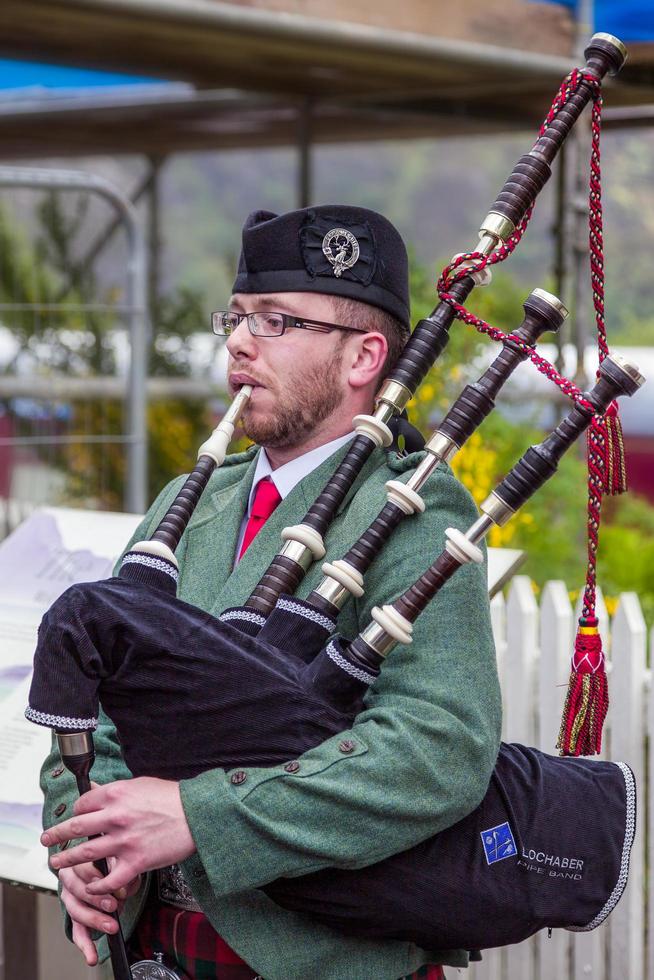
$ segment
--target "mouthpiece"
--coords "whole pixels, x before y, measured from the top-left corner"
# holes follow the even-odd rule
[[[232,439],[235,427],[252,393],[252,385],[243,385],[234,398],[224,417],[208,439],[198,450],[198,458],[205,457],[211,458],[216,466],[221,466],[226,456],[228,447]]]

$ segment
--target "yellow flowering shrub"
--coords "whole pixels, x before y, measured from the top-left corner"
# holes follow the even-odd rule
[[[119,401],[105,401],[76,406],[75,423],[71,432],[80,431],[80,441],[64,447],[62,463],[67,475],[66,498],[62,503],[84,500],[86,505],[111,510],[122,510],[127,460],[126,445],[122,442],[84,443],[84,434],[90,432],[101,432],[103,436],[120,436],[124,433],[123,406]],[[152,500],[169,480],[191,470],[195,462],[197,449],[213,428],[207,405],[177,401],[158,400],[149,402],[147,414],[148,454],[148,500]]]

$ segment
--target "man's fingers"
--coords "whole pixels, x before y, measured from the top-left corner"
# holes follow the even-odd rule
[[[58,874],[64,891],[73,896],[76,900],[84,905],[92,906],[97,911],[107,913],[120,912],[126,899],[136,894],[141,886],[141,875],[131,876],[126,885],[119,887],[112,891],[110,882],[91,864],[80,864],[73,867],[62,868]],[[92,882],[96,884],[98,889],[96,893],[92,893],[87,890],[87,886]],[[116,867],[116,859],[112,857],[109,861],[109,865],[112,870]],[[94,919],[93,928],[101,928]],[[124,869],[119,869],[120,876],[124,877]]]
[[[61,899],[73,922],[90,929],[95,929],[102,932],[113,933],[117,931],[119,924],[109,915],[100,911],[81,901],[67,889],[62,889]]]
[[[97,952],[88,930],[83,925],[73,922],[72,937],[73,942],[84,956],[88,966],[96,966],[98,959]]]
[[[96,783],[92,783],[92,788],[77,798],[74,803],[73,810],[74,814],[84,814],[96,811],[106,805],[110,798],[111,794],[107,792],[107,787]]]
[[[118,900],[118,912],[122,914],[126,899],[135,895],[139,891],[142,880],[142,875],[137,875],[127,886],[119,889],[114,893]],[[91,896],[89,896],[89,900],[91,900]]]
[[[117,910],[118,903],[115,897],[108,892],[104,892],[95,896],[90,896],[87,892],[87,886],[90,881],[99,880],[101,877],[93,867],[94,875],[83,874],[83,876],[78,873],[82,868],[86,871],[86,865],[81,865],[75,868],[62,869],[59,876],[63,888],[80,902],[93,905],[96,909],[111,913]]]
[[[71,840],[93,836],[106,830],[106,818],[104,821],[101,811],[96,811],[78,815],[51,827],[41,835],[40,842],[45,846],[59,845]]]
[[[72,872],[86,884],[93,880],[97,880],[103,877],[98,869],[91,863],[77,865]],[[61,874],[66,875],[71,873],[68,869],[63,869]]]
[[[114,894],[118,894],[120,889],[127,889],[134,879],[136,875],[135,869],[131,866],[124,862],[119,861],[106,877],[99,881],[92,881],[87,886],[87,895],[94,896],[104,891],[108,891]]]
[[[109,836],[84,841],[76,846],[58,852],[52,855],[50,859],[51,868],[58,870],[90,862],[95,862],[103,858],[107,858],[113,849],[111,845]]]

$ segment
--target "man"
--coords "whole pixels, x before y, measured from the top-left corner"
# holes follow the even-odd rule
[[[430,963],[468,964],[466,951],[426,951],[398,941],[375,942],[343,936],[277,907],[257,888],[281,876],[308,873],[323,867],[364,867],[433,835],[471,812],[485,792],[498,749],[500,704],[483,567],[462,568],[416,623],[413,645],[390,657],[352,729],[305,753],[294,766],[226,773],[215,770],[180,783],[148,778],[130,779],[109,721],[98,729],[94,778],[101,784],[73,806],[72,779],[65,786],[53,756],[44,767],[46,845],[52,847],[51,864],[58,873],[72,937],[90,964],[97,960],[90,929],[115,930],[105,913],[130,896],[122,920],[137,955],[160,952],[185,975],[232,980],[260,975],[269,980],[392,980],[408,975],[440,977],[440,970],[414,973]],[[180,597],[216,614],[249,596],[278,548],[282,527],[299,522],[346,451],[355,414],[370,412],[379,382],[404,343],[409,325],[407,256],[398,232],[381,216],[358,207],[324,206],[280,215],[256,211],[245,223],[241,258],[229,312],[213,315],[218,329],[228,334],[230,388],[251,384],[254,390],[243,421],[246,433],[263,448],[231,457],[213,476],[180,545]],[[477,516],[472,500],[444,466],[424,488],[425,514],[405,521],[366,578],[366,597],[348,604],[338,621],[341,632],[352,637],[369,622],[371,606],[389,601],[410,584],[442,548],[446,526],[468,527]],[[340,557],[368,526],[385,501],[384,483],[390,478],[406,480],[422,456],[401,457],[376,450],[326,536],[328,558]],[[254,505],[268,477],[282,499],[253,542]],[[147,538],[162,517],[180,485],[176,480],[155,502],[132,540]],[[89,862],[103,855],[114,860],[108,880],[102,881]],[[140,876],[181,862],[184,878],[171,886],[171,874]],[[319,563],[308,574],[298,593],[305,596],[321,577]],[[57,853],[53,846],[93,834],[105,835]],[[178,705],[162,705],[162,711],[184,710]]]

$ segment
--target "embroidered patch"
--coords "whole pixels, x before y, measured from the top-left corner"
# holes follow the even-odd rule
[[[517,850],[510,826],[507,821],[501,824],[483,831],[480,834],[482,841],[487,862],[490,865],[506,858],[513,857],[517,855]]]

